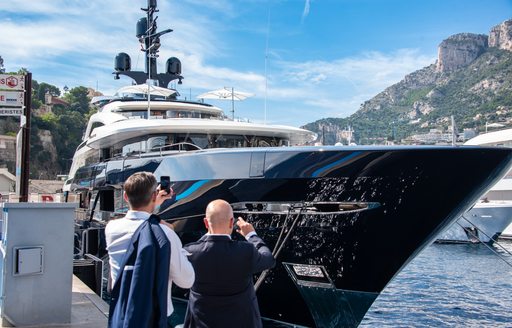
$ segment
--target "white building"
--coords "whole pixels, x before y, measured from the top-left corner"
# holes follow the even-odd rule
[[[15,191],[15,187],[16,177],[7,170],[7,168],[0,168],[0,195],[1,193],[5,201],[10,192],[14,192]]]

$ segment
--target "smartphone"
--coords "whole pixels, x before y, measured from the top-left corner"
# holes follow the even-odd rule
[[[165,190],[167,194],[170,194],[171,185],[170,178],[169,176],[161,176],[160,181],[160,186],[161,190]]]

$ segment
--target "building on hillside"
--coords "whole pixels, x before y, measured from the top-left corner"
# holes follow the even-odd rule
[[[0,168],[0,193],[4,199],[5,200],[7,196],[10,192],[14,192],[15,190],[16,177],[7,170],[7,168]]]
[[[452,133],[445,133],[438,129],[430,129],[429,133],[421,134],[417,134],[413,135],[408,138],[408,142],[415,144],[434,144],[451,143],[452,139]]]
[[[102,96],[103,96],[103,93],[100,92],[96,90],[91,88],[87,88],[88,94],[87,94],[90,99],[91,97],[91,99],[95,97]]]
[[[53,95],[48,92],[46,92],[45,97],[45,101],[43,105],[42,104],[38,111],[39,116],[47,113],[51,113],[55,105],[69,106],[69,103],[62,99]]]

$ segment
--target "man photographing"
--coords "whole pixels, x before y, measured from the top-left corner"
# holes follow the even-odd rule
[[[194,269],[188,260],[179,238],[169,226],[152,213],[163,201],[172,197],[172,190],[168,193],[159,187],[153,174],[145,172],[140,172],[134,174],[127,179],[124,185],[124,198],[129,206],[129,210],[123,218],[111,220],[107,225],[105,231],[113,287],[109,323],[109,327],[166,327],[168,318],[174,310],[171,300],[171,288],[173,283],[183,288],[190,288],[194,281]]]
[[[256,233],[252,225],[239,218],[236,223],[240,229],[240,233],[245,237],[247,241],[232,241],[231,236],[234,225],[233,211],[229,203],[222,200],[214,200],[208,204],[205,217],[203,221],[208,231],[199,241],[186,245],[185,249],[190,253],[189,259],[196,271],[196,279],[190,291],[188,304],[184,327],[262,327],[261,318],[253,284],[253,274],[272,268],[275,264],[275,260],[270,250]]]

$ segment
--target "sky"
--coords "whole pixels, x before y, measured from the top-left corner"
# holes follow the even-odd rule
[[[300,126],[327,117],[346,117],[358,110],[361,104],[412,72],[436,62],[438,43],[452,35],[463,32],[488,34],[492,27],[512,17],[512,0],[388,0],[158,0],[158,31],[170,28],[175,30],[161,38],[159,72],[163,72],[166,59],[173,56],[182,61],[183,85],[175,85],[183,98],[195,100],[200,93],[225,87],[255,95],[245,100],[234,102],[235,117],[261,123]],[[136,21],[145,15],[140,9],[148,3],[144,0],[5,0],[0,2],[0,53],[7,71],[16,71],[23,67],[32,72],[35,80],[52,84],[60,88],[82,86],[91,87],[109,96],[132,81],[126,77],[114,81],[112,74],[114,58],[117,53],[126,52],[131,56],[132,70],[144,70],[143,54],[135,34]],[[232,102],[223,100],[207,100],[230,114]]]

